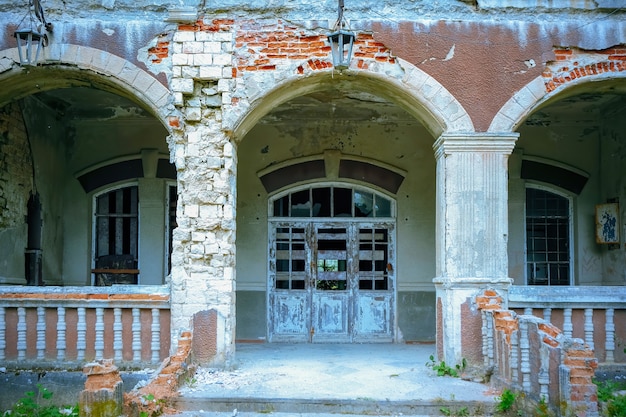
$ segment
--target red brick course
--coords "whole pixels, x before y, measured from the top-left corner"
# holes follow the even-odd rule
[[[565,84],[584,77],[606,73],[626,71],[626,48],[611,48],[604,50],[591,53],[587,51],[567,48],[554,49],[556,61],[548,65],[542,74],[546,86],[546,90],[550,92]],[[596,55],[596,62],[588,62]],[[580,64],[580,61],[584,59],[587,63]]]

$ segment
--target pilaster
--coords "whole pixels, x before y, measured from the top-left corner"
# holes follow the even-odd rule
[[[477,363],[482,362],[481,318],[472,301],[473,297],[482,289],[489,288],[496,290],[503,298],[504,307],[507,302],[506,294],[511,281],[508,275],[507,243],[508,239],[508,159],[518,137],[517,133],[455,133],[441,135],[433,146],[437,162],[436,237],[436,268],[437,276],[434,280],[437,292],[437,348],[439,357],[450,364],[459,363],[464,359]]]

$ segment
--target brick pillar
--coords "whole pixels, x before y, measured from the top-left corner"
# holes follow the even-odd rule
[[[118,371],[117,367],[113,365],[113,360],[107,359],[96,362],[87,364],[83,367],[83,372],[87,377],[85,384],[85,389],[80,393],[79,401],[80,417],[117,417],[121,415],[123,410],[123,383]]]
[[[598,363],[593,351],[579,339],[572,339],[564,344],[563,351],[564,358],[562,366],[560,370],[561,386],[561,401],[567,404],[567,413],[574,413],[578,417],[593,417],[598,416],[597,391],[597,386],[593,383],[593,379]]]
[[[503,299],[503,308],[507,305],[506,295],[511,282],[508,273],[507,242],[508,238],[508,202],[507,183],[508,157],[512,151],[518,135],[514,133],[464,133],[460,134],[444,134],[433,144],[437,161],[436,242],[436,260],[437,276],[434,280],[437,293],[437,350],[440,359],[452,364],[465,360],[482,363],[481,317],[472,300],[481,291],[487,288],[495,289]]]

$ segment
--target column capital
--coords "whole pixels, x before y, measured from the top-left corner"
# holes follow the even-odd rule
[[[436,159],[448,154],[459,152],[493,152],[505,154],[511,154],[514,148],[516,142],[519,137],[519,133],[515,132],[504,132],[500,133],[484,132],[455,132],[451,133],[443,133],[435,142],[433,146]]]

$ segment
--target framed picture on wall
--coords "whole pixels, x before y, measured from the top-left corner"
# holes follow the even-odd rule
[[[608,203],[596,205],[595,217],[596,225],[596,242],[600,244],[619,244],[620,240],[619,231],[620,227],[619,220],[619,203]]]

